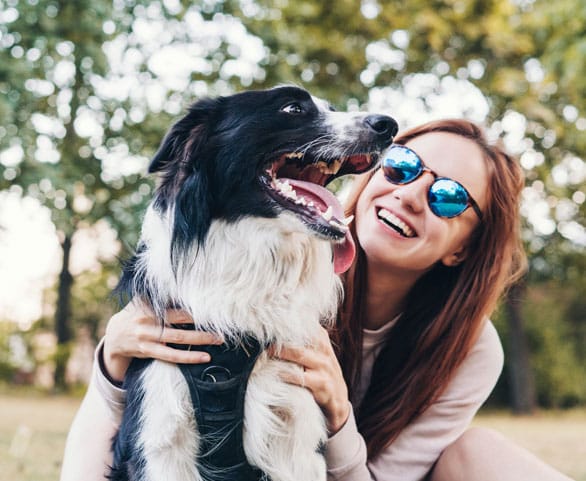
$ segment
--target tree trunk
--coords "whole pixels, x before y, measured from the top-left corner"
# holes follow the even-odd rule
[[[69,270],[70,255],[72,240],[72,234],[66,235],[62,243],[63,257],[62,268],[59,276],[58,295],[56,312],[55,317],[55,326],[57,338],[57,353],[55,357],[55,362],[54,385],[56,390],[64,390],[67,386],[65,376],[67,363],[69,358],[70,350],[70,342],[72,338],[71,315],[71,291],[73,283],[73,278]]]
[[[530,360],[527,336],[524,328],[521,307],[525,291],[525,285],[522,281],[512,287],[506,299],[506,309],[509,332],[508,339],[508,371],[510,390],[510,401],[513,412],[517,414],[527,414],[532,412],[536,405],[536,397],[534,375]]]

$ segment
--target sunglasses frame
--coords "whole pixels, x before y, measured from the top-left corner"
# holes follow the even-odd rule
[[[447,177],[440,176],[434,171],[425,165],[422,159],[413,149],[401,144],[394,144],[388,149],[387,153],[395,149],[402,149],[414,155],[420,163],[420,168],[417,174],[411,179],[405,182],[396,182],[390,179],[384,172],[384,159],[381,164],[381,169],[386,180],[394,185],[405,185],[415,181],[423,175],[423,173],[428,172],[432,174],[434,178],[434,182],[429,186],[427,198],[429,207],[435,215],[441,218],[453,218],[463,214],[471,206],[481,222],[483,220],[483,216],[479,206],[467,189],[459,182]],[[446,180],[456,183],[466,194],[468,199],[466,205],[462,211],[453,215],[441,215],[435,212],[431,205],[430,197],[431,190],[433,185],[439,180]]]

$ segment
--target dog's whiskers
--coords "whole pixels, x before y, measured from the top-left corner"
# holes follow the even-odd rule
[[[300,146],[295,152],[299,152],[305,155],[311,148],[315,148],[317,146],[318,150],[322,148],[327,146],[331,141],[331,140],[335,138],[334,134],[330,133],[326,133],[314,139],[307,143]]]

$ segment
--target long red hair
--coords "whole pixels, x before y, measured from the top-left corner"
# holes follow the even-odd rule
[[[498,147],[488,143],[482,129],[467,120],[443,120],[428,123],[404,132],[395,139],[395,143],[404,144],[415,137],[434,132],[453,133],[475,142],[482,149],[488,168],[487,206],[483,213],[483,219],[473,234],[468,255],[462,263],[454,267],[447,267],[440,263],[419,279],[407,297],[404,311],[391,332],[374,365],[370,385],[357,412],[358,429],[366,440],[369,459],[373,459],[398,436],[402,430],[436,400],[477,339],[481,328],[506,287],[521,275],[526,264],[520,237],[519,200],[524,181],[519,164]],[[366,269],[365,254],[358,245],[355,263],[345,276],[346,296],[333,333],[338,356],[349,389],[357,384],[361,370],[362,348],[362,322],[365,318]],[[359,195],[372,175],[357,179],[347,203],[347,216],[354,212]]]

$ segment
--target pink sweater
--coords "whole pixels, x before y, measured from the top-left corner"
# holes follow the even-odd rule
[[[499,338],[492,323],[487,322],[475,345],[440,398],[400,434],[398,438],[375,459],[367,462],[365,442],[357,429],[353,411],[342,429],[328,440],[327,449],[328,481],[418,481],[424,478],[443,450],[463,433],[479,408],[491,392],[502,370],[503,354]],[[65,451],[61,481],[104,481],[105,466],[111,461],[110,441],[120,421],[125,402],[125,391],[111,384],[102,372],[96,355],[92,380],[69,434]],[[364,331],[364,352],[362,381],[360,386],[356,386],[356,399],[351,400],[357,405],[362,398],[368,385],[373,364],[382,346],[385,334],[394,324],[394,320],[376,331]],[[100,352],[101,344],[95,352]]]

